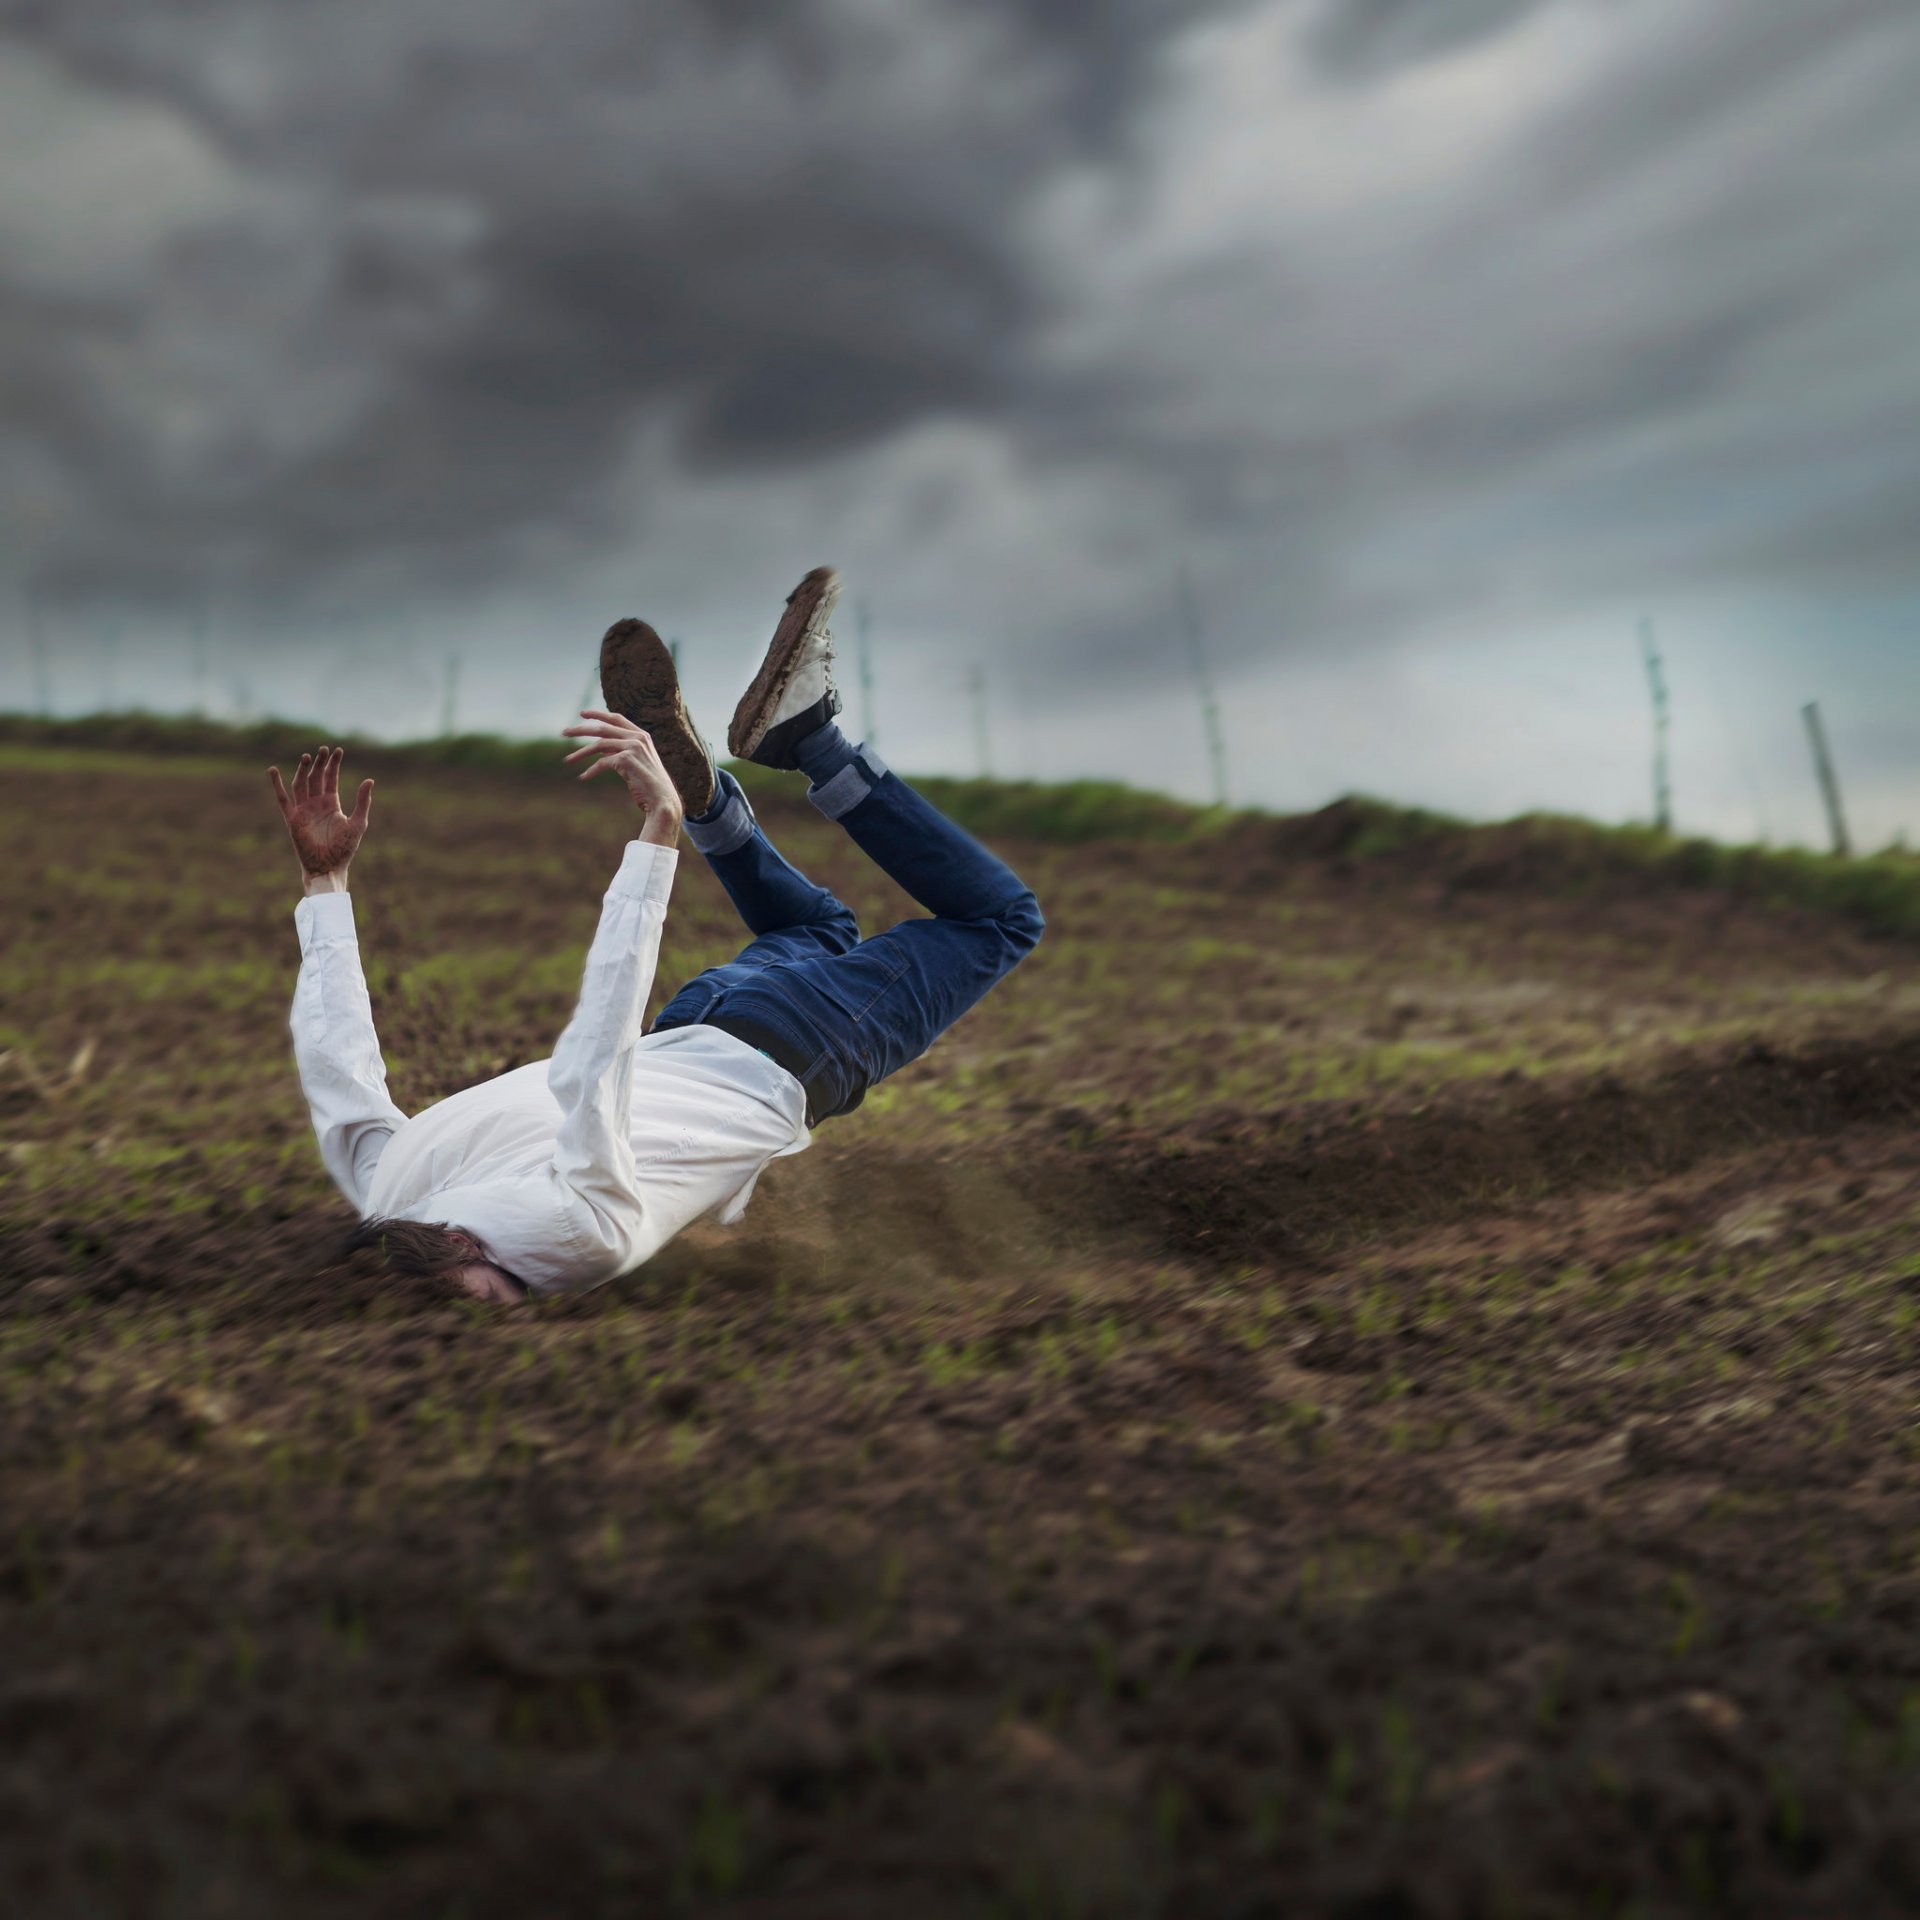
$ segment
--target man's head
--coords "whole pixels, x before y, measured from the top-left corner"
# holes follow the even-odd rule
[[[526,1285],[488,1258],[484,1247],[472,1234],[445,1224],[373,1217],[356,1227],[341,1244],[343,1255],[371,1247],[379,1252],[390,1271],[400,1276],[480,1299],[511,1303],[527,1297]]]

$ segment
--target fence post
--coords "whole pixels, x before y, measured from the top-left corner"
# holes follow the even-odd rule
[[[1817,779],[1820,786],[1827,814],[1833,853],[1839,857],[1849,857],[1851,850],[1839,788],[1817,700],[1803,705],[1802,712],[1812,751]]]
[[[193,697],[192,712],[195,718],[204,718],[206,714],[207,647],[211,611],[203,600],[197,607],[193,617],[191,649],[191,677]]]
[[[859,678],[861,683],[864,743],[869,746],[876,746],[877,732],[874,710],[874,690],[870,638],[870,616],[868,604],[863,597],[856,606],[857,652]]]
[[[1643,616],[1640,622],[1640,635],[1644,662],[1652,698],[1654,721],[1654,750],[1653,777],[1656,827],[1662,831],[1671,833],[1673,824],[1669,756],[1670,717],[1667,685],[1650,618]]]
[[[968,677],[971,694],[976,748],[979,765],[979,775],[983,780],[992,776],[988,716],[986,701],[986,672],[983,666],[975,665],[969,671]]]
[[[1219,709],[1206,656],[1198,607],[1187,568],[1182,564],[1177,577],[1177,598],[1186,639],[1212,774],[1216,803],[1224,809],[1228,803],[1226,751]]]
[[[121,637],[121,627],[117,619],[109,619],[101,630],[101,647],[103,659],[102,688],[102,710],[110,713],[119,711],[119,668]]]
[[[449,655],[446,661],[439,735],[443,739],[454,737],[461,663],[459,655]]]
[[[52,717],[51,681],[42,620],[42,604],[38,583],[29,583],[25,590],[29,646],[33,664],[36,696],[40,717],[47,720]]]

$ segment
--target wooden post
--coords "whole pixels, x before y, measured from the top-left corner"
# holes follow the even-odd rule
[[[969,684],[972,698],[973,720],[980,778],[991,778],[992,772],[986,698],[986,673],[984,667],[976,665],[969,672]]]
[[[861,688],[864,744],[871,746],[876,744],[877,730],[874,711],[874,690],[870,638],[870,615],[867,602],[863,599],[856,606],[857,647],[858,669]]]
[[[1198,607],[1187,569],[1183,564],[1177,576],[1177,596],[1190,659],[1211,769],[1216,804],[1224,808],[1228,803],[1226,751],[1219,709],[1206,656]]]
[[[1804,704],[1802,712],[1812,751],[1817,779],[1820,786],[1827,814],[1833,853],[1838,857],[1849,857],[1851,849],[1843,811],[1840,792],[1818,704],[1815,700]]]
[[[1671,833],[1673,824],[1669,756],[1670,719],[1667,686],[1651,620],[1643,616],[1639,625],[1643,656],[1652,698],[1654,718],[1654,747],[1653,778],[1656,828]]]

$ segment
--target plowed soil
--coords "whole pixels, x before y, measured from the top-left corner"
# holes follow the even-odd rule
[[[0,748],[7,877],[0,1004],[0,1910],[25,1916],[1068,1916],[1894,1915],[1920,1901],[1920,955],[1698,893],[1348,858],[1336,827],[1245,828],[1198,845],[1005,846],[1049,911],[1043,948],[935,1052],[769,1174],[740,1230],[697,1230],[639,1275],[587,1297],[503,1311],[419,1295],[330,1251],[347,1217],[320,1174],[286,1048],[293,870],[258,769]],[[606,794],[374,760],[381,787],[354,890],[396,1096],[409,1109],[551,1048],[627,818]],[[790,793],[760,807],[783,846],[878,926],[906,905]],[[661,992],[737,943],[723,897],[689,853],[675,894]]]

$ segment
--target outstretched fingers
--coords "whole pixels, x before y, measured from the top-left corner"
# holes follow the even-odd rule
[[[590,718],[562,729],[562,737],[614,740],[630,743],[636,739],[650,737],[636,724],[616,717],[606,719]]]
[[[311,804],[339,806],[340,772],[344,757],[344,748],[323,746],[301,755],[289,783],[284,780],[277,765],[269,768],[269,777],[275,797],[284,816],[290,817],[295,809]],[[373,783],[369,778],[362,786],[354,817],[362,819]]]
[[[582,742],[564,757],[563,764],[572,765],[583,760],[591,761],[577,777],[583,782],[603,771],[612,769],[632,786],[634,778],[644,771],[665,774],[650,733],[632,719],[604,708],[582,708],[580,721],[561,729],[563,737]]]
[[[650,736],[634,722],[605,710],[583,709],[582,722],[562,729],[563,737],[580,740],[584,743],[564,757],[563,764],[571,764],[593,755],[617,755],[651,744]],[[594,768],[580,777],[588,777]]]
[[[350,818],[350,824],[357,833],[363,834],[368,826],[375,783],[370,777],[363,780],[359,788],[355,807]]]
[[[560,730],[565,737],[589,737],[616,738],[626,741],[650,737],[637,721],[603,709],[583,709],[580,721]]]
[[[631,735],[603,735],[591,739],[564,757],[563,764],[569,764],[593,754],[625,752],[632,750],[637,743]]]

